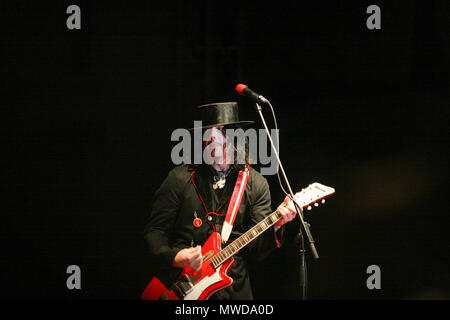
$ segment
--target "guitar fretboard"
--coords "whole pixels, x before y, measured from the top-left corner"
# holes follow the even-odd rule
[[[274,212],[268,216],[250,229],[235,240],[225,248],[212,257],[210,261],[213,267],[216,268],[228,259],[234,255],[268,229],[278,221],[282,217],[278,212]]]
[[[273,225],[282,217],[278,212],[273,212],[235,240],[225,248],[213,256],[210,260],[211,264],[215,269],[225,262],[227,260],[268,229]],[[329,196],[335,192],[333,188],[317,183],[313,183],[306,188],[295,194],[294,198],[300,208],[304,208],[312,204]]]

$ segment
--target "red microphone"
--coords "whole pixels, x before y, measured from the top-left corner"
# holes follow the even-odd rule
[[[262,103],[266,103],[269,101],[266,99],[261,95],[253,91],[243,84],[238,84],[235,89],[241,95],[246,96],[250,98],[256,102]]]

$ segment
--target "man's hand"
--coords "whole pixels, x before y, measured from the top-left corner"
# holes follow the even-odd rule
[[[283,225],[288,222],[289,222],[295,218],[296,214],[296,213],[295,209],[292,209],[291,206],[288,206],[290,199],[287,195],[282,204],[277,208],[277,212],[281,214],[282,218],[275,223],[275,229],[277,230]]]
[[[202,259],[201,246],[198,245],[198,246],[190,248],[183,249],[179,251],[176,255],[174,259],[173,264],[174,267],[185,268],[190,268],[194,270],[198,271],[201,269],[202,263]]]

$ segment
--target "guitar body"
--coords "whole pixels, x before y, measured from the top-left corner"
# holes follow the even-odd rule
[[[232,257],[227,260],[216,269],[211,265],[210,260],[213,256],[221,251],[221,239],[220,234],[214,231],[202,247],[203,264],[200,271],[196,271],[189,268],[185,268],[180,275],[179,279],[167,289],[158,278],[153,278],[143,293],[140,299],[147,300],[206,300],[215,293],[223,289],[232,285],[233,279],[227,276],[227,272],[234,262]]]

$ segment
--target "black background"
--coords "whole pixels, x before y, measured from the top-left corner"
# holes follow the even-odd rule
[[[2,117],[2,208],[0,269],[2,298],[56,299],[138,299],[149,280],[151,266],[143,236],[143,227],[151,207],[151,197],[173,165],[170,158],[172,130],[192,126],[194,106],[217,101],[240,101],[240,119],[259,121],[250,103],[234,94],[235,85],[242,82],[270,99],[276,110],[279,125],[281,156],[294,190],[316,181],[335,187],[337,192],[326,204],[306,213],[321,259],[314,262],[308,254],[309,298],[314,299],[434,299],[450,297],[449,259],[448,172],[450,53],[450,6],[448,1],[279,1],[270,3],[170,1],[163,2],[85,1],[47,3],[18,1],[1,5]],[[298,299],[298,256],[293,239],[298,225],[294,222],[288,225],[287,244],[254,270],[255,297],[259,299]],[[82,272],[82,290],[66,289],[67,265],[79,265]],[[82,30],[66,29],[66,7],[71,4],[80,5]],[[366,268],[373,264],[381,267],[381,290],[366,289]],[[381,30],[368,30],[366,8],[373,3],[381,6]],[[274,208],[283,198],[275,176],[268,177]]]

